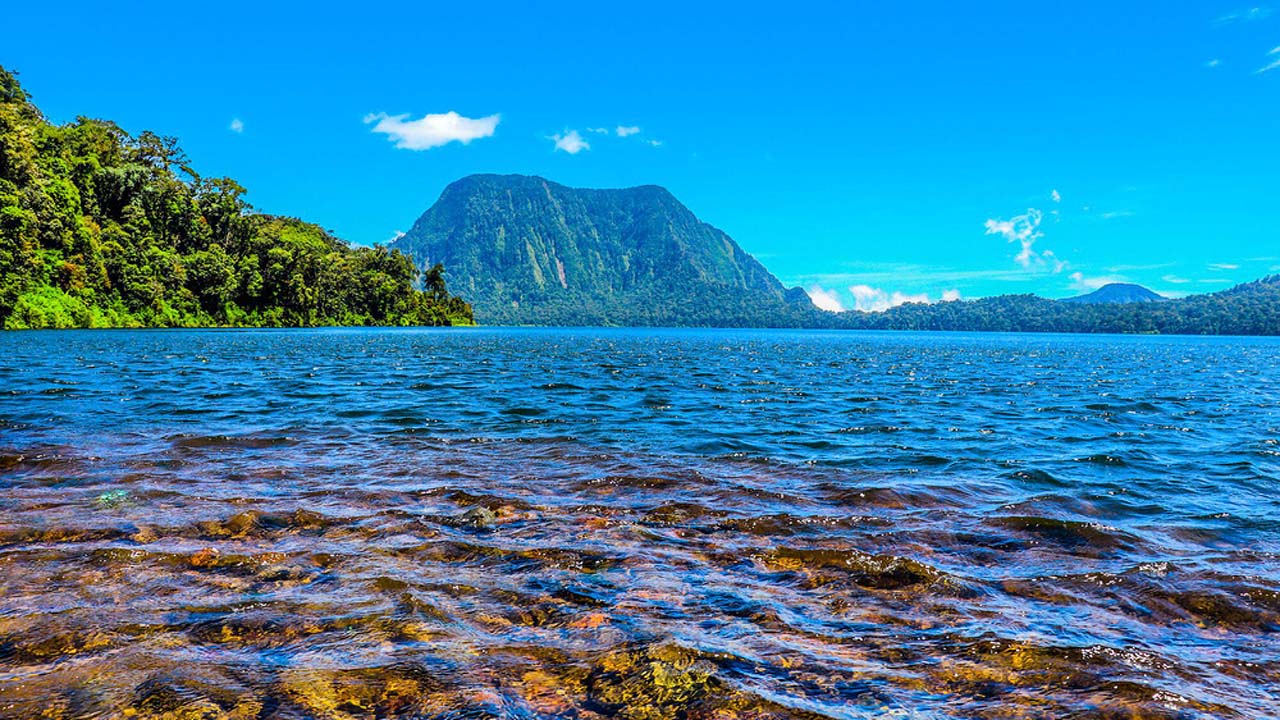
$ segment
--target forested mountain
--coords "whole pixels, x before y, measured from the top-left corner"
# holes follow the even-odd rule
[[[767,326],[804,324],[817,312],[802,289],[788,290],[726,234],[701,221],[662,187],[648,186],[617,190],[574,189],[532,176],[475,175],[453,182],[403,237],[391,244],[421,262],[445,264],[451,286],[474,305],[478,321],[491,324],[583,325],[686,325]]]
[[[386,248],[352,247],[317,226],[294,219],[255,214],[243,198],[244,188],[229,178],[200,178],[174,139],[144,132],[134,138],[113,123],[81,117],[61,127],[48,123],[12,74],[0,67],[0,326],[7,328],[222,326],[436,325],[472,322],[469,305],[445,290],[441,268],[434,268],[423,277],[425,290],[414,289],[419,274],[408,257]]]
[[[0,67],[0,325],[6,328],[375,325],[430,325],[471,323],[472,306],[445,288],[445,277],[476,309],[476,317],[489,324],[803,327],[820,328],[1280,335],[1280,275],[1217,293],[1167,301],[1139,286],[1109,286],[1089,295],[1058,302],[1025,295],[931,304],[908,304],[878,313],[821,311],[797,288],[788,289],[724,233],[701,221],[662,187],[648,186],[619,190],[575,190],[537,177],[481,175],[460,179],[390,248],[352,246],[301,220],[257,214],[243,199],[244,189],[230,178],[200,178],[174,139],[145,132],[133,137],[113,123],[81,117],[61,127],[48,123],[12,74]],[[431,265],[420,275],[413,260]]]
[[[1162,301],[1166,298],[1140,285],[1128,283],[1109,283],[1089,293],[1074,297],[1064,299],[1063,302],[1088,304],[1109,303],[1154,302]]]
[[[959,301],[931,304],[907,304],[879,313],[844,313],[830,316],[830,327],[865,329],[1111,333],[1145,333],[1211,335],[1280,335],[1280,274],[1216,293],[1155,302],[1097,303],[1088,304],[1049,300],[1030,295],[1000,296],[971,301]]]
[[[970,301],[902,305],[883,312],[826,312],[814,307],[802,289],[788,289],[724,233],[700,221],[665,189],[651,186],[617,190],[576,190],[537,177],[477,175],[452,183],[407,234],[392,244],[421,262],[444,262],[451,286],[474,304],[478,320],[488,324],[802,327],[813,328],[1111,333],[1280,334],[1280,278],[1269,278],[1215,294],[1168,300],[1139,286],[1118,284],[1091,295],[1059,302],[1030,295],[1002,296]]]

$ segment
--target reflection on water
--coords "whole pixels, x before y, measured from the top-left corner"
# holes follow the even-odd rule
[[[1280,376],[1280,343],[1250,340],[678,331],[486,331],[149,332],[21,333],[0,338],[0,718],[748,718],[1271,717],[1280,709]]]

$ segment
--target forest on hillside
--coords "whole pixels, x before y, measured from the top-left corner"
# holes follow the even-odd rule
[[[1214,335],[1280,335],[1280,275],[1273,275],[1220,292],[1154,302],[1084,304],[1050,300],[1031,295],[1003,295],[975,300],[903,305],[878,313],[857,312],[828,313],[827,326],[854,329],[1036,332]]]
[[[135,137],[112,122],[81,117],[61,126],[48,122],[12,73],[0,66],[0,327],[9,329],[97,327],[298,327],[332,325],[407,326],[473,324],[472,306],[445,286],[447,276],[486,313],[481,319],[495,324],[781,327],[847,329],[1193,334],[1280,335],[1280,276],[1268,277],[1217,293],[1144,303],[1071,303],[1021,295],[895,307],[883,312],[825,312],[814,307],[800,288],[787,289],[726,235],[699,221],[664,189],[649,187],[620,191],[584,191],[560,187],[539,178],[478,176],[455,183],[417,225],[397,246],[435,264],[421,269],[400,249],[350,245],[310,222],[256,212],[245,200],[245,189],[232,178],[199,176],[175,139],[144,131]],[[577,203],[547,203],[551,186]],[[496,201],[527,185],[522,204]],[[426,249],[413,245],[433,239],[443,246]],[[554,236],[556,249],[534,247]],[[451,257],[448,273],[436,260]]]
[[[310,222],[256,213],[244,199],[245,188],[228,177],[200,177],[175,139],[144,131],[134,137],[112,122],[81,117],[64,125],[51,124],[33,103],[13,73],[0,66],[0,326],[8,329],[96,327],[284,327],[338,325],[430,326],[473,323],[471,307],[446,289],[442,266],[419,271],[405,254],[385,248],[352,246]]]

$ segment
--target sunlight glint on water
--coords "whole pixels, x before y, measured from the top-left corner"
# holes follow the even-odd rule
[[[1280,622],[1280,341],[1249,339],[930,335],[747,331],[501,330],[466,331],[82,332],[0,334],[0,717],[416,718],[429,717],[1063,717],[1267,717],[1280,707],[1276,646]]]

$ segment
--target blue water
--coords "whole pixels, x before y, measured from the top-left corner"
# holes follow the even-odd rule
[[[469,330],[113,331],[0,333],[0,717],[120,717],[389,717],[1280,717],[1280,341],[1267,339],[754,331],[473,329]]]

